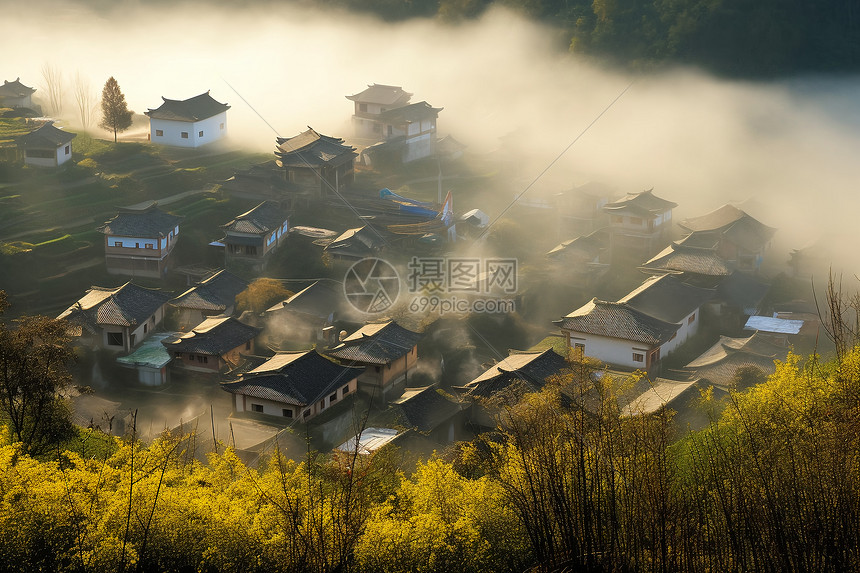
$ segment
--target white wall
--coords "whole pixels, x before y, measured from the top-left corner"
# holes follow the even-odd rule
[[[29,165],[41,167],[53,167],[61,165],[71,159],[72,155],[71,146],[71,141],[70,143],[64,144],[57,148],[53,157],[49,158],[31,157],[25,149],[24,156],[24,161],[26,165]]]
[[[435,155],[435,133],[429,133],[412,138],[407,141],[407,148],[403,158],[404,163]]]
[[[221,139],[227,134],[226,119],[226,111],[215,116],[196,122],[187,122],[150,118],[150,138],[152,142],[167,145],[182,147],[198,147]],[[188,133],[188,138],[182,138],[182,132]],[[163,135],[156,135],[160,129]],[[199,136],[202,130],[204,136]],[[224,128],[220,129],[223,123]]]
[[[580,333],[571,333],[569,339],[570,347],[575,348],[575,343],[585,343],[584,355],[609,364],[645,369],[648,349],[645,345],[624,340]],[[642,362],[635,362],[632,357],[635,351],[645,356]]]

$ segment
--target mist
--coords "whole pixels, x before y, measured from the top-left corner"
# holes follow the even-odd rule
[[[161,98],[184,99],[208,90],[216,100],[229,103],[228,128],[233,144],[264,152],[272,151],[275,133],[289,137],[311,126],[325,134],[349,138],[352,103],[344,98],[373,82],[400,85],[415,96],[443,109],[438,120],[439,136],[451,134],[476,155],[497,149],[500,137],[515,133],[521,155],[522,188],[576,139],[541,182],[566,188],[591,181],[602,181],[624,192],[653,188],[658,195],[678,203],[677,219],[702,214],[727,202],[754,201],[763,208],[751,214],[779,229],[777,249],[801,248],[824,230],[851,229],[859,201],[854,190],[860,181],[860,78],[798,78],[758,83],[721,80],[688,68],[636,74],[612,69],[569,55],[555,30],[533,23],[501,9],[491,10],[479,20],[450,25],[428,19],[388,24],[369,16],[288,6],[232,9],[211,6],[147,7],[127,4],[103,14],[73,4],[27,3],[4,7],[7,19],[0,45],[4,57],[2,77],[37,87],[36,97],[44,94],[40,69],[48,62],[65,73],[67,102],[64,116],[74,116],[70,81],[76,72],[89,79],[97,95],[108,76],[115,76],[136,114],[160,106]]]

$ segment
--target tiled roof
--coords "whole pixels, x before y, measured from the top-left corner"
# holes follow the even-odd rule
[[[277,369],[274,365],[266,366],[268,362],[247,374],[237,382],[222,384],[222,388],[228,392],[290,404],[304,406],[314,403],[356,378],[363,372],[362,368],[345,367],[337,364],[313,350],[303,352],[277,354],[269,362],[276,361]]]
[[[196,285],[170,301],[171,305],[175,307],[208,311],[224,311],[229,307],[234,305],[236,296],[247,288],[248,282],[225,270],[221,270]]]
[[[567,361],[550,348],[542,352],[523,352],[513,353],[506,358],[492,366],[479,376],[462,387],[467,396],[489,397],[516,382],[521,382],[526,384],[534,390],[541,388],[548,377],[558,374],[568,366]]]
[[[26,86],[20,82],[20,78],[16,78],[16,80],[10,82],[6,79],[1,87],[0,85],[0,98],[6,97],[17,98],[25,97],[37,91],[33,88]]]
[[[644,264],[642,268],[648,270],[661,270],[681,273],[685,272],[709,276],[727,276],[733,272],[732,267],[711,249],[697,248],[683,246],[677,243],[673,243]]]
[[[757,251],[775,234],[776,230],[763,224],[736,207],[727,204],[703,216],[685,219],[678,225],[691,232],[703,232],[708,231],[718,233],[735,244],[752,251]]]
[[[135,326],[144,322],[171,298],[170,294],[159,290],[143,288],[127,281],[124,285],[115,288],[91,287],[86,294],[73,305],[57,317],[74,322],[104,325],[129,326]]]
[[[17,144],[24,149],[33,149],[56,148],[69,142],[78,135],[54,127],[53,122],[47,122],[39,128],[27,134],[17,138]]]
[[[373,254],[377,249],[384,245],[384,240],[378,231],[376,231],[368,225],[357,228],[349,229],[330,242],[324,249],[331,254],[345,256],[360,257]]]
[[[547,256],[551,258],[562,259],[575,259],[583,262],[587,262],[591,261],[609,248],[609,238],[605,227],[587,235],[564,241],[548,252]]]
[[[341,344],[326,352],[327,355],[348,363],[388,364],[406,355],[416,345],[423,335],[403,328],[393,321],[383,323],[366,325],[343,340]]]
[[[700,385],[701,381],[697,379],[686,381],[681,381],[657,378],[644,392],[636,397],[622,409],[622,416],[648,415],[655,413],[664,407],[670,407],[688,393]]]
[[[425,101],[391,109],[379,114],[379,120],[388,123],[411,123],[431,118],[436,118],[438,114],[444,108],[434,108]]]
[[[152,202],[142,208],[123,208],[116,216],[96,229],[104,234],[129,237],[158,238],[167,236],[181,221],[183,217],[167,213],[157,208],[156,202]]]
[[[262,329],[245,324],[232,317],[212,317],[206,319],[187,333],[166,339],[162,343],[170,350],[176,352],[186,352],[213,355],[220,355],[243,345],[252,340],[260,333]]]
[[[761,370],[764,374],[769,375],[775,371],[775,360],[784,360],[788,352],[787,348],[778,346],[771,343],[762,335],[757,332],[747,338],[733,338],[722,336],[718,342],[690,363],[686,365],[685,369],[692,372],[698,378],[706,379],[716,385],[726,388],[731,385],[739,369],[745,367],[755,367]]]
[[[342,139],[321,135],[310,127],[308,130],[292,138],[277,138],[277,147],[275,153],[279,158],[277,163],[283,167],[318,167],[324,165],[338,165],[353,161],[357,154],[354,147],[344,144]]]
[[[203,120],[219,114],[229,109],[229,105],[220,103],[212,98],[208,91],[204,93],[186,100],[172,100],[162,97],[163,103],[159,108],[151,109],[143,113],[151,118],[157,119],[192,122]]]
[[[279,204],[273,201],[264,201],[248,211],[238,216],[226,224],[222,226],[227,232],[245,233],[254,234],[266,234],[281,227],[288,218],[288,212],[281,208]]]
[[[554,321],[564,330],[639,342],[653,346],[659,345],[669,340],[680,328],[680,324],[671,324],[632,308],[627,303],[601,301],[596,298],[558,321]]]
[[[326,319],[330,314],[337,314],[343,306],[345,296],[342,283],[328,280],[319,280],[296,293],[289,298],[276,304],[267,310],[267,312],[275,312],[281,310],[286,310]]]
[[[433,385],[421,388],[408,388],[399,399],[392,402],[390,407],[394,412],[396,420],[399,424],[409,428],[414,428],[423,433],[429,433],[463,409],[463,405],[451,396],[442,392]]]
[[[347,100],[385,105],[390,105],[399,101],[405,97],[406,102],[413,94],[405,91],[399,86],[395,86],[379,84],[373,84],[361,92],[350,96],[346,96]]]
[[[621,199],[607,204],[603,207],[605,211],[612,213],[622,211],[632,211],[644,215],[655,215],[671,209],[678,206],[676,203],[654,196],[652,190],[648,190],[637,193],[630,193]]]
[[[700,307],[714,296],[714,290],[689,285],[684,283],[676,276],[668,274],[647,278],[642,285],[622,298],[618,302],[626,303],[629,307],[669,323],[675,323],[680,321]]]

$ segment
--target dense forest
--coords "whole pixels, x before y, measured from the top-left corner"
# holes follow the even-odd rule
[[[611,59],[623,65],[638,68],[668,63],[696,65],[726,75],[763,76],[801,72],[837,72],[857,69],[860,64],[860,45],[856,41],[860,28],[860,5],[850,0],[824,0],[820,2],[805,2],[797,0],[654,0],[647,2],[636,0],[438,0],[317,0],[345,6],[355,10],[369,10],[386,18],[398,19],[416,16],[434,16],[453,21],[474,17],[493,5],[501,5],[561,29],[573,52]]]
[[[17,376],[3,377],[2,400],[6,428],[0,431],[0,571],[307,572],[364,571],[660,571],[847,571],[860,569],[860,352],[852,322],[832,321],[828,331],[836,343],[837,355],[830,361],[790,355],[771,377],[743,391],[733,391],[722,405],[704,392],[700,406],[713,414],[709,427],[692,433],[675,422],[671,410],[648,416],[624,414],[611,376],[595,377],[577,362],[538,393],[511,393],[489,406],[497,412],[498,429],[426,460],[407,460],[402,451],[389,446],[373,453],[309,453],[301,460],[289,460],[276,451],[259,466],[248,466],[223,444],[202,463],[195,435],[167,435],[145,446],[132,434],[120,440],[91,429],[56,433],[32,431],[45,418],[62,416],[56,409],[12,407],[39,393],[49,399],[65,386],[65,323],[44,319],[0,328],[0,370],[13,372],[18,365],[46,376],[22,377],[30,389],[23,393]]]
[[[558,32],[559,43],[576,53],[604,60],[636,70],[671,64],[694,65],[725,76],[769,77],[799,73],[833,73],[857,71],[860,66],[860,5],[852,0],[822,0],[818,2],[795,0],[626,0],[245,0],[239,1],[209,0],[234,10],[281,4],[297,4],[328,9],[334,7],[372,14],[389,21],[399,21],[414,18],[435,18],[452,23],[476,18],[493,6],[502,6],[549,25]],[[96,7],[102,10],[122,10],[127,5],[104,0],[76,0],[82,4]],[[164,0],[138,0],[143,5],[175,4]]]

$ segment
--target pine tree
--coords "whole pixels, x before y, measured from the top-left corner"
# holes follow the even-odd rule
[[[105,129],[114,132],[115,143],[117,140],[117,132],[125,131],[132,123],[132,112],[128,110],[124,95],[114,77],[109,77],[103,89],[101,103],[103,118],[99,126]]]

